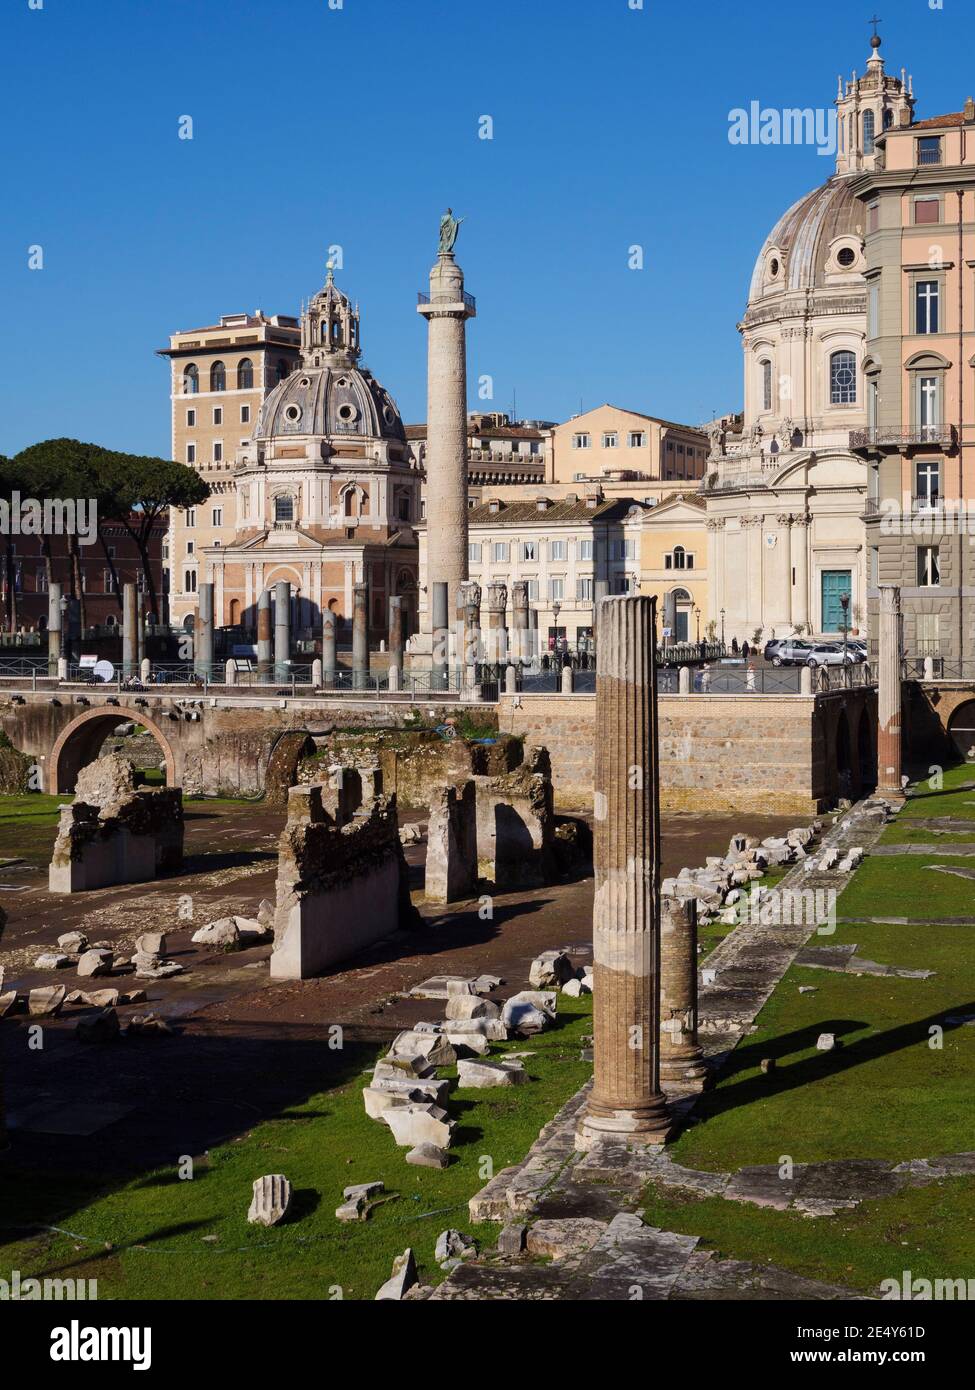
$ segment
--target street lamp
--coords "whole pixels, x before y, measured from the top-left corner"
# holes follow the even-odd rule
[[[723,607],[720,611],[721,627],[721,642],[722,648],[724,648],[725,640],[725,610]]]
[[[701,610],[699,606],[694,609],[696,624],[696,641],[700,644],[700,622]]]
[[[848,612],[850,601],[850,596],[848,593],[840,594],[839,600],[843,615],[841,627],[843,638],[843,665],[846,665],[848,653],[848,634],[849,630],[848,619]]]

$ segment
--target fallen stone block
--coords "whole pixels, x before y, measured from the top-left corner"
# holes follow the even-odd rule
[[[526,1225],[515,1223],[508,1223],[502,1229],[497,1240],[497,1250],[499,1254],[507,1256],[517,1256],[524,1252],[527,1230]]]
[[[411,988],[408,992],[412,998],[443,1000],[447,999],[450,993],[456,992],[463,993],[474,993],[474,981],[463,977],[441,976],[432,977]]]
[[[194,944],[208,945],[227,951],[239,949],[240,945],[240,932],[234,917],[226,917],[212,922],[201,928],[193,934],[191,939]]]
[[[441,1269],[451,1269],[464,1260],[477,1257],[477,1244],[468,1236],[454,1229],[448,1229],[441,1232],[436,1240],[434,1258]]]
[[[387,1110],[397,1105],[430,1103],[440,1106],[445,1106],[449,1091],[449,1083],[445,1081],[393,1081],[385,1078],[381,1078],[362,1090],[366,1114],[373,1119],[383,1119]]]
[[[284,1220],[291,1206],[292,1196],[291,1184],[284,1175],[276,1174],[261,1177],[253,1182],[253,1195],[247,1218],[249,1223],[262,1225],[268,1227],[276,1225]]]
[[[86,978],[101,975],[110,974],[114,964],[114,955],[111,950],[92,948],[83,953],[78,961],[77,972],[79,977]]]
[[[501,978],[489,974],[478,976],[474,981],[474,992],[478,994],[488,994],[499,988],[504,983]]]
[[[472,1088],[484,1088],[498,1086],[510,1086],[523,1083],[528,1079],[523,1066],[520,1062],[486,1061],[478,1059],[463,1059],[458,1062],[458,1083],[461,1087]]]
[[[164,960],[158,957],[140,954],[133,957],[134,972],[137,979],[158,980],[169,978],[183,972],[185,967],[175,962]]]
[[[0,1018],[2,1018],[12,1011],[17,1002],[17,995],[16,990],[10,990],[0,994]]]
[[[394,1259],[391,1276],[378,1290],[374,1301],[401,1301],[409,1290],[419,1283],[415,1259],[411,1249],[407,1248],[402,1254]]]
[[[421,1166],[442,1169],[446,1167],[448,1162],[448,1156],[444,1150],[428,1142],[423,1142],[408,1152],[405,1157],[405,1161],[414,1166]]]
[[[561,988],[561,993],[569,997],[580,997],[583,992],[591,992],[587,989],[584,990],[583,982],[576,977],[565,982]]]
[[[166,952],[167,936],[166,932],[149,932],[138,936],[136,943],[136,951],[140,953],[160,955],[164,956]]]
[[[424,1057],[431,1066],[452,1066],[456,1061],[456,1053],[444,1036],[440,1034],[432,1034],[411,1030],[404,1030],[394,1039],[389,1051],[389,1056]]]
[[[529,1036],[539,1033],[549,1026],[552,1019],[551,1013],[538,1007],[536,1003],[524,993],[510,997],[506,1002],[502,1011],[502,1021],[508,1031],[519,1036]]]
[[[81,1000],[89,1006],[100,1008],[114,1008],[119,1004],[120,998],[118,989],[105,989],[92,991],[81,994]]]
[[[482,1057],[488,1055],[490,1048],[490,1044],[486,1036],[481,1033],[464,1033],[458,1034],[448,1031],[446,1035],[448,1040],[458,1053],[458,1057],[470,1054]]]
[[[834,1050],[836,1047],[836,1039],[834,1033],[823,1033],[819,1035],[816,1045],[817,1050],[824,1051]]]
[[[75,1032],[80,1041],[95,1043],[106,1043],[118,1040],[122,1032],[115,1008],[108,1008],[91,1019],[82,1018],[77,1021]]]
[[[573,977],[574,969],[567,954],[556,949],[542,953],[532,961],[528,980],[533,988],[540,989],[553,986],[557,988]]]
[[[445,1016],[448,1020],[485,1019],[500,1017],[500,1009],[493,1001],[471,994],[452,994],[446,999]]]
[[[377,1062],[373,1070],[373,1084],[380,1078],[387,1077],[391,1079],[418,1078],[426,1078],[435,1075],[435,1068],[423,1057],[419,1055],[408,1056],[404,1054],[388,1055]]]
[[[147,999],[146,991],[139,989],[126,992],[120,995],[119,1003],[125,1006],[145,1003]]]
[[[371,1204],[370,1199],[376,1197],[384,1191],[384,1184],[381,1180],[348,1186],[343,1192],[344,1202],[336,1210],[336,1218],[344,1222],[364,1220],[368,1215]]]
[[[85,933],[78,931],[74,931],[61,935],[58,939],[58,945],[62,951],[72,954],[80,954],[88,949],[89,939]]]
[[[430,1143],[441,1149],[449,1149],[455,1122],[448,1118],[446,1110],[431,1103],[412,1103],[392,1107],[383,1112],[382,1118],[390,1129],[397,1144],[402,1147],[413,1148],[422,1143]]]
[[[128,1022],[128,1033],[142,1035],[156,1035],[163,1036],[172,1034],[172,1029],[166,1020],[152,1012],[142,1015],[133,1015]]]
[[[28,1011],[31,1016],[52,1016],[57,1014],[63,1004],[67,992],[65,986],[47,986],[30,990],[28,996]]]
[[[49,952],[37,957],[34,963],[35,969],[46,970],[57,970],[69,967],[74,963],[71,956],[64,954]]]

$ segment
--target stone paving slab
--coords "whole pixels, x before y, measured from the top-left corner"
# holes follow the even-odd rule
[[[871,850],[871,855],[886,857],[943,855],[963,857],[975,855],[975,842],[956,843],[914,843],[877,846]]]

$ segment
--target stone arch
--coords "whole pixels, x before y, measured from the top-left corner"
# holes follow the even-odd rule
[[[948,734],[954,748],[962,759],[968,762],[975,761],[975,699],[969,698],[956,705],[948,720]]]
[[[307,730],[293,730],[282,733],[275,742],[268,759],[265,777],[265,800],[270,804],[284,806],[287,802],[289,787],[296,785],[299,764],[304,755],[315,752],[315,744]]]
[[[874,722],[869,705],[865,700],[860,712],[856,728],[856,736],[860,789],[860,794],[864,795],[876,788],[877,782],[877,752]]]
[[[854,794],[854,769],[852,753],[852,738],[850,724],[845,708],[840,710],[836,723],[834,741],[838,796],[852,798]]]
[[[172,745],[158,724],[143,711],[119,706],[103,706],[86,710],[70,722],[60,733],[54,743],[48,764],[46,782],[48,790],[55,793],[73,793],[80,769],[96,757],[105,739],[118,724],[129,720],[142,726],[154,737],[164,754],[167,786],[177,786],[176,759]]]

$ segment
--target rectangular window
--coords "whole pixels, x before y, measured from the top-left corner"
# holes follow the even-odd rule
[[[494,563],[503,562],[510,562],[510,544],[505,542],[495,542],[493,545],[492,554]]]
[[[188,444],[186,447],[186,460],[187,464],[195,464],[196,460],[196,444]]]
[[[593,540],[591,538],[581,540],[579,544],[579,559],[592,561],[593,557]]]
[[[221,425],[223,422],[223,407],[213,407],[213,425]]]
[[[590,602],[593,600],[594,586],[594,582],[592,578],[579,578],[577,581],[577,589],[576,596],[578,600]]]
[[[251,408],[250,405],[242,405],[240,408],[240,423],[249,423],[251,418],[250,413]]]
[[[940,402],[939,379],[934,376],[921,376],[918,380],[918,419],[924,439],[930,439],[941,422],[940,415]]]
[[[213,444],[213,460],[215,464],[223,461],[223,445],[222,441],[215,441]]]
[[[942,161],[942,142],[941,137],[921,137],[917,143],[917,161],[919,166],[930,165],[940,165]]]
[[[916,281],[915,290],[915,333],[920,334],[933,334],[939,332],[939,307],[940,285],[937,280]]]
[[[527,586],[527,594],[529,601],[539,599],[539,586],[537,578],[526,580]]]
[[[592,437],[587,433],[573,434],[572,441],[572,448],[577,449],[589,449]]]
[[[879,285],[875,283],[868,287],[868,315],[867,336],[871,339],[878,337],[879,317]]]
[[[941,220],[941,210],[939,197],[927,197],[925,198],[917,198],[914,203],[914,221],[916,225],[938,224]]]
[[[940,584],[940,575],[938,555],[938,546],[923,546],[917,548],[917,583],[919,587],[934,587]]]
[[[916,641],[918,655],[940,655],[939,630],[939,614],[917,613],[916,618]]]
[[[564,580],[561,578],[551,578],[548,586],[549,592],[548,596],[551,601],[562,601],[564,597]]]
[[[554,561],[565,561],[567,558],[567,542],[563,540],[551,541],[550,554],[550,559]]]
[[[196,513],[195,508],[187,508],[186,515],[185,524],[188,529],[196,528]]]
[[[609,557],[611,561],[618,561],[635,558],[635,551],[636,543],[632,540],[611,540],[609,548],[610,552]]]
[[[617,447],[618,443],[618,436],[616,432],[605,432],[602,437],[602,447],[608,449],[613,449]]]
[[[468,546],[468,558],[469,564],[481,564],[482,547],[480,543],[472,542]]]
[[[537,545],[535,541],[522,542],[521,549],[521,560],[524,562],[533,562],[537,561]]]
[[[186,424],[188,428],[193,428],[196,424],[196,409],[188,409],[186,415]]]
[[[628,434],[628,447],[635,448],[645,447],[646,443],[646,434],[641,431],[635,431]]]
[[[191,555],[195,553],[195,543],[192,539],[186,542],[186,554]]]
[[[215,527],[221,527],[223,524],[223,511],[222,507],[214,507],[212,510],[212,520],[211,524]]]
[[[932,509],[938,506],[940,495],[940,460],[918,459],[915,464],[915,504],[920,509]]]

